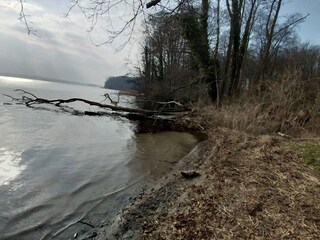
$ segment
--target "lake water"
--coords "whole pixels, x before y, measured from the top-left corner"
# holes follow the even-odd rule
[[[19,88],[29,91],[40,97],[49,98],[62,98],[79,97],[97,101],[103,101],[102,94],[108,91],[102,88],[5,77],[0,77],[0,229],[0,239],[70,239],[75,231],[84,230],[87,226],[78,223],[79,220],[90,221],[95,224],[101,220],[112,216],[128,198],[131,189],[135,188],[145,181],[162,176],[174,163],[185,155],[197,144],[197,140],[189,134],[170,132],[155,134],[138,134],[134,132],[135,124],[125,119],[105,117],[76,116],[68,114],[42,110],[34,110],[21,105],[4,105],[3,103],[12,101],[1,94],[19,95],[12,90]],[[134,97],[121,96],[121,105],[126,106],[134,102]],[[96,110],[91,107],[80,105],[75,106],[83,109]],[[118,92],[108,90],[114,98]]]

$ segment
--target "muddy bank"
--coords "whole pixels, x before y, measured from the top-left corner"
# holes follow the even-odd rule
[[[278,137],[264,136],[255,137],[234,131],[218,129],[210,132],[207,140],[201,144],[153,188],[142,193],[118,214],[114,222],[100,229],[95,229],[91,239],[257,239],[317,239],[320,234],[320,173],[312,167],[305,165],[299,156],[283,147],[288,141]],[[184,178],[179,172],[188,169],[196,170],[201,176],[190,179]]]
[[[135,123],[135,128],[136,126],[135,133],[156,133],[169,131],[180,132],[185,132],[189,133],[193,135],[201,142],[207,139],[207,133],[201,126],[193,124],[192,120],[182,115],[181,118],[149,118],[142,116],[136,117],[138,118],[132,119]]]
[[[116,214],[116,217],[111,219],[107,219],[99,224],[95,224],[94,228],[91,229],[86,226],[86,231],[81,231],[76,233],[76,238],[79,239],[132,239],[133,236],[130,231],[126,232],[124,229],[123,221],[126,217],[127,213],[135,208],[136,205],[145,201],[146,205],[143,210],[137,208],[137,212],[132,215],[133,216],[127,219],[130,220],[132,225],[135,225],[135,221],[139,219],[142,220],[144,216],[148,215],[148,212],[153,210],[161,205],[165,208],[169,207],[164,201],[160,201],[160,199],[171,199],[170,195],[175,194],[177,184],[184,181],[184,179],[180,178],[180,171],[192,170],[197,168],[204,142],[200,142],[197,146],[190,151],[190,153],[183,158],[173,163],[169,172],[162,177],[155,180],[151,178],[148,182],[144,181],[143,185],[139,184],[140,188],[136,188],[136,191],[131,191],[129,200],[124,208]],[[153,199],[157,202],[150,202],[147,196],[151,196],[154,194],[158,195]],[[135,236],[139,239],[139,235]]]

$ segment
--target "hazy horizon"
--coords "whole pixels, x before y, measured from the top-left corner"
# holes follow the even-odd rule
[[[141,27],[137,26],[135,35],[132,42],[127,45],[121,52],[114,51],[126,40],[127,36],[124,35],[115,40],[113,44],[108,44],[97,47],[93,45],[91,41],[100,42],[105,41],[106,32],[102,30],[102,25],[98,25],[96,31],[89,36],[87,31],[91,24],[82,16],[79,10],[74,10],[68,18],[63,17],[67,10],[70,3],[68,0],[58,0],[53,2],[48,0],[27,0],[25,3],[25,12],[33,23],[32,28],[36,30],[40,37],[31,35],[27,35],[24,23],[18,20],[20,8],[16,1],[4,2],[0,3],[0,15],[2,22],[0,29],[1,36],[0,43],[3,47],[0,53],[0,73],[36,76],[92,84],[102,85],[107,77],[112,76],[124,75],[132,71],[133,67],[140,59],[139,35],[141,35]],[[311,14],[299,27],[297,32],[303,42],[320,45],[320,33],[317,29],[317,23],[320,19],[320,1],[310,0],[303,1],[295,0],[285,1],[282,10],[282,16],[299,11],[302,15]],[[110,17],[114,18],[116,24],[120,13],[115,13]]]

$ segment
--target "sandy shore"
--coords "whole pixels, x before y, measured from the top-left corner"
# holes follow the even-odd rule
[[[134,198],[128,206],[118,213],[116,219],[107,226],[95,230],[77,239],[225,239],[319,239],[320,233],[320,172],[310,166],[304,164],[302,159],[295,153],[285,148],[288,141],[281,138],[264,135],[256,137],[235,131],[223,129],[210,130],[207,140],[201,143],[187,156],[178,163],[171,172],[154,186]],[[195,170],[200,176],[189,179],[182,176],[180,171]]]

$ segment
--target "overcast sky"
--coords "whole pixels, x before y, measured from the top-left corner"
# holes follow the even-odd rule
[[[18,20],[20,8],[16,0],[0,0],[0,73],[13,73],[47,77],[82,82],[92,83],[102,85],[106,76],[112,76],[125,74],[129,72],[132,65],[139,59],[139,41],[128,44],[124,50],[116,53],[115,50],[127,36],[116,40],[113,45],[104,45],[97,47],[91,43],[89,35],[87,31],[90,26],[79,11],[74,11],[67,19],[62,16],[67,12],[69,0],[26,0],[25,11],[27,15],[30,15],[28,19],[33,22],[33,27],[41,37],[27,35],[25,25]],[[307,41],[316,44],[320,44],[320,33],[319,29],[320,17],[320,0],[286,0],[282,10],[283,15],[298,12],[304,15],[309,13],[310,15],[303,24],[299,27],[299,35],[303,41]],[[92,35],[93,40],[97,43],[102,42],[105,32],[101,31]],[[133,38],[137,40],[138,35]],[[111,17],[117,18],[117,15]]]

